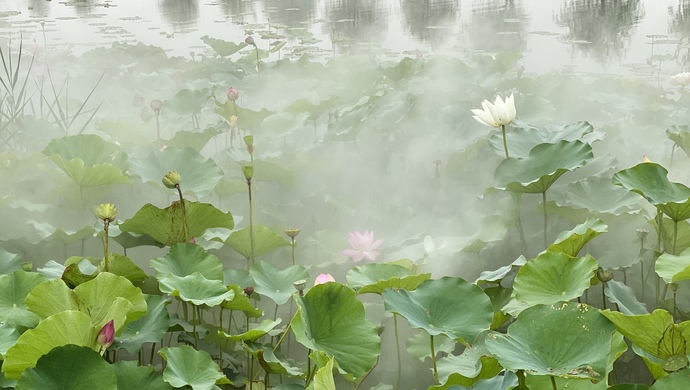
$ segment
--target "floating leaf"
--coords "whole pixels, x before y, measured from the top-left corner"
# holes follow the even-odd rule
[[[159,242],[169,246],[179,243],[186,242],[184,233],[183,218],[183,210],[179,201],[175,201],[167,208],[161,209],[151,204],[144,205],[132,218],[127,220],[120,225],[122,231],[148,235]],[[221,228],[232,229],[234,225],[232,214],[222,212],[212,205],[206,203],[192,202],[185,200],[185,205],[189,237],[201,236],[208,228]]]
[[[598,267],[596,260],[590,256],[579,258],[573,258],[564,253],[558,252],[546,252],[529,261],[518,271],[513,286],[516,299],[530,305],[543,304],[551,304],[561,301],[568,301],[582,295],[587,288],[591,285],[590,281]]]
[[[360,378],[373,368],[380,353],[380,338],[377,334],[375,327],[366,320],[363,305],[357,300],[355,292],[342,284],[331,282],[315,286],[306,293],[304,297],[295,297],[299,309],[290,323],[297,341],[311,350],[323,352],[329,356],[333,356],[338,365],[344,372],[352,374],[356,378]]]
[[[157,352],[168,362],[163,373],[163,379],[174,387],[179,388],[185,386],[190,386],[195,390],[209,390],[213,389],[216,383],[230,383],[220,371],[220,367],[212,360],[210,355],[203,351],[198,351],[189,346],[171,347],[162,348]]]
[[[667,177],[668,171],[663,167],[655,163],[645,162],[625,170],[620,171],[613,175],[613,184],[619,185],[628,190],[637,193],[641,195],[665,214],[675,221],[680,221],[690,218],[690,188],[682,184],[669,181]]]
[[[131,361],[119,360],[111,365],[111,366],[117,377],[117,390],[139,390],[143,389],[150,390],[171,390],[174,388],[164,381],[162,376],[156,372],[152,366],[138,366],[137,361]]]
[[[509,158],[502,161],[496,169],[495,176],[497,188],[516,192],[533,193],[544,193],[557,179],[568,171],[572,171],[583,166],[593,158],[593,153],[590,145],[579,141],[561,141],[554,144],[540,144],[534,147],[527,158],[523,159]]]
[[[598,235],[607,231],[608,226],[604,222],[597,218],[590,218],[585,222],[578,225],[572,230],[560,233],[554,243],[550,245],[547,249],[548,252],[561,252],[573,257],[577,256],[581,249],[591,240]]]
[[[355,267],[348,271],[346,276],[349,286],[355,290],[359,294],[371,293],[382,294],[386,288],[403,289],[410,291],[415,289],[423,282],[431,278],[431,273],[416,275],[410,270],[400,265],[371,263]]]
[[[250,270],[250,274],[255,282],[255,292],[261,295],[266,296],[273,300],[276,304],[281,305],[287,302],[293,294],[297,291],[294,286],[294,282],[301,280],[309,280],[309,275],[306,269],[300,265],[291,266],[283,270],[279,270],[267,262],[257,262]]]
[[[210,46],[216,53],[222,57],[226,57],[236,53],[243,48],[247,46],[247,43],[243,42],[236,44],[233,42],[226,41],[221,39],[211,38],[207,35],[201,37],[201,40],[206,44]]]
[[[38,273],[34,273],[17,270],[10,274],[0,275],[0,323],[4,322],[14,327],[19,326],[30,328],[35,327],[39,321],[39,317],[34,313],[28,310],[25,301],[26,296],[34,289],[34,287],[45,281],[45,277]]]
[[[555,305],[538,305],[522,311],[515,322],[508,329],[507,335],[494,332],[486,339],[486,347],[492,355],[496,357],[502,366],[511,371],[524,370],[534,375],[558,376],[568,378],[583,378],[595,381],[605,380],[614,326],[595,309],[584,304],[559,303]]]
[[[445,277],[437,280],[429,280],[421,284],[413,291],[387,289],[382,293],[386,311],[397,313],[407,319],[411,327],[423,329],[431,335],[443,334],[466,344],[472,341],[484,330],[488,330],[492,320],[493,312],[489,298],[479,286],[469,283],[459,278]]]
[[[17,382],[16,390],[49,389],[92,390],[96,382],[99,390],[119,390],[118,382],[115,374],[108,363],[96,352],[90,348],[76,345],[67,345],[55,348],[38,360],[35,367],[26,369]]]
[[[291,244],[281,236],[265,226],[253,224],[254,254],[254,258],[270,252],[282,246],[288,246]],[[252,251],[249,226],[232,233],[224,243],[249,260],[251,256]]]

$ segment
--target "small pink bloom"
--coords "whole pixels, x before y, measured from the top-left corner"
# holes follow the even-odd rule
[[[236,101],[239,97],[239,93],[234,87],[230,87],[227,93],[227,97],[229,101]]]
[[[196,243],[195,237],[192,237],[189,239],[189,243],[197,244]]]
[[[315,280],[314,286],[325,283],[330,282],[335,282],[335,280],[332,275],[328,274],[323,274],[318,275],[316,279]]]
[[[355,262],[358,262],[365,258],[365,257],[370,260],[375,260],[379,253],[377,250],[384,240],[373,241],[373,231],[369,232],[368,230],[363,233],[357,231],[353,233],[349,233],[349,237],[348,241],[352,249],[343,250],[341,254],[348,257],[352,257]]]
[[[115,332],[114,325],[114,321],[110,320],[100,331],[97,337],[97,343],[106,349],[113,343],[114,339]]]

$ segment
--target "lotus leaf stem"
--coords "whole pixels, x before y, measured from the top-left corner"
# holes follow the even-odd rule
[[[153,342],[151,346],[150,357],[149,361],[149,365],[153,365],[154,356],[155,354],[156,342]]]
[[[197,316],[196,311],[194,305],[192,305],[192,317],[193,315],[192,321],[193,329],[195,344],[195,348],[198,348],[198,335],[196,329]]]
[[[602,282],[602,298],[603,310],[606,310],[606,299],[605,290],[606,282]]]
[[[509,153],[507,144],[506,133],[506,127],[505,125],[501,125],[502,133],[503,143],[506,159],[509,158]]]
[[[254,251],[253,223],[253,218],[252,195],[252,188],[251,179],[247,179],[248,190],[249,210],[249,224],[250,246],[250,259],[252,267],[255,264]]]
[[[394,327],[396,344],[397,354],[397,378],[395,390],[399,390],[400,388],[402,367],[401,366],[401,360],[400,345],[398,325],[397,318],[397,314],[393,312]]]
[[[104,241],[104,249],[105,255],[104,253],[105,272],[109,272],[109,255],[108,257],[109,249],[109,231],[108,233],[109,227],[109,219],[105,219],[104,222],[104,230],[105,234]]]
[[[227,339],[225,339],[221,337],[219,340],[219,366],[222,372],[223,366],[223,351],[227,343]],[[222,332],[223,328],[223,307],[221,304],[220,309],[220,313],[219,328]],[[226,341],[224,344],[222,340]],[[221,344],[223,344],[222,348]]]
[[[546,205],[546,192],[545,190],[542,194],[543,211],[544,219],[544,231],[543,236],[544,234],[544,244],[545,250],[548,246],[548,240],[547,231],[548,219]]]
[[[436,360],[436,355],[434,347],[434,339],[433,335],[430,335],[430,342],[431,356],[433,364],[434,376],[435,382],[438,386],[440,384]]]
[[[185,242],[189,242],[189,237],[187,221],[186,208],[185,204],[180,185],[178,184],[177,183],[176,188],[178,192],[181,206],[181,208],[183,215],[183,228],[185,240]]]
[[[550,376],[552,387],[553,390],[557,390],[557,386],[556,383],[555,378],[554,376]]]

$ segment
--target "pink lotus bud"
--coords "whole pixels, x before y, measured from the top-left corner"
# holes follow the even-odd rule
[[[110,320],[100,331],[97,337],[97,343],[105,349],[109,347],[113,343],[114,339],[115,332],[114,325],[114,321]]]
[[[196,243],[195,237],[192,237],[189,239],[189,243],[197,244]]]
[[[230,87],[228,91],[227,92],[227,97],[229,101],[236,101],[239,97],[239,93],[234,87]]]
[[[318,275],[316,279],[314,284],[315,286],[321,284],[329,282],[335,282],[335,280],[332,275],[328,274],[323,274]]]

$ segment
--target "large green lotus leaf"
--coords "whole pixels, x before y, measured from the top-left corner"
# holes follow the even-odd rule
[[[479,380],[491,378],[497,375],[503,369],[495,358],[491,357],[484,344],[485,335],[480,335],[477,341],[470,347],[465,349],[461,355],[456,356],[451,354],[439,360],[437,364],[440,382],[446,385],[455,384],[465,386],[471,386]]]
[[[109,267],[108,272],[112,273],[116,275],[125,277],[133,283],[142,282],[148,277],[146,273],[130,259],[123,255],[116,253],[109,253],[108,257],[109,263]],[[105,272],[105,260],[102,260],[98,266],[98,272]]]
[[[59,227],[52,226],[50,223],[44,222],[40,222],[33,220],[28,220],[27,224],[31,233],[36,235],[43,241],[49,241],[54,239],[58,239],[62,243],[66,245],[74,243],[83,239],[93,237],[98,231],[92,226],[86,226],[77,230],[63,229]],[[36,241],[37,243],[41,241]]]
[[[28,310],[25,301],[26,297],[36,286],[45,281],[45,277],[42,274],[17,270],[10,274],[0,275],[0,323],[4,322],[16,327],[21,326],[29,328],[35,327],[39,321],[39,317],[34,313]]]
[[[658,257],[657,261],[655,263],[655,272],[667,283],[677,283],[686,280],[690,280],[690,248],[685,250],[677,256],[671,254],[665,253]]]
[[[148,235],[159,242],[169,246],[182,242],[186,242],[184,232],[183,218],[184,214],[179,201],[174,201],[168,208],[161,209],[151,204],[146,204],[131,218],[122,223],[120,227],[122,231]],[[234,224],[231,212],[224,213],[211,204],[195,202],[184,200],[185,204],[189,237],[199,237],[209,228],[221,228],[232,229]]]
[[[247,317],[255,318],[259,318],[263,315],[263,311],[259,308],[254,307],[251,303],[249,299],[244,292],[242,287],[236,284],[228,285],[228,289],[234,291],[234,297],[230,301],[225,301],[220,305],[225,309],[243,311]]]
[[[118,224],[110,224],[109,233],[112,239],[122,246],[125,250],[140,246],[156,246],[161,248],[166,246],[147,235],[143,234],[134,234],[121,231]]]
[[[690,388],[690,370],[686,369],[681,371],[669,374],[669,375],[656,381],[648,390],[674,390],[685,389]]]
[[[93,325],[99,329],[111,320],[115,320],[115,327],[118,331],[125,323],[134,321],[146,314],[147,308],[144,297],[140,289],[133,286],[131,282],[123,277],[108,273],[100,273],[93,279],[78,286],[72,290],[60,279],[46,281],[35,287],[27,297],[25,301],[28,309],[43,319],[66,310],[79,310],[89,315],[93,322]]]
[[[605,294],[609,300],[617,305],[620,312],[627,315],[634,315],[649,314],[644,303],[639,302],[636,297],[635,292],[633,289],[618,281],[614,280],[611,280],[605,284]]]
[[[502,327],[511,317],[509,314],[503,312],[504,307],[510,303],[513,295],[513,288],[507,288],[500,286],[484,288],[485,293],[490,299],[494,313],[490,329],[496,330]]]
[[[520,255],[517,259],[510,264],[491,271],[483,271],[474,283],[478,285],[485,283],[500,283],[502,279],[506,277],[512,270],[516,268],[518,269],[526,264],[527,260],[524,255]]]
[[[326,357],[327,363],[322,367],[317,370],[314,376],[313,386],[311,386],[307,389],[318,390],[337,390],[334,379],[333,374],[334,364],[335,360],[329,357]]]
[[[250,342],[254,342],[260,338],[267,334],[271,331],[278,325],[283,321],[280,318],[274,321],[267,319],[258,324],[256,324],[247,331],[241,334],[235,335],[229,335],[223,331],[219,331],[219,335],[224,338],[229,338],[236,341]]]
[[[515,389],[518,384],[517,376],[508,370],[504,375],[481,380],[469,387],[459,385],[441,386],[432,387],[435,389],[444,390],[446,389],[451,390],[465,390],[469,389],[474,390],[504,390]]]
[[[522,312],[508,329],[507,335],[493,332],[485,341],[486,347],[492,355],[496,357],[502,366],[511,371],[524,370],[533,375],[546,375],[570,378],[583,378],[600,381],[606,378],[608,361],[615,327],[594,308],[584,304],[558,303],[554,305],[539,305],[528,308]]]
[[[690,218],[690,188],[682,184],[669,181],[668,176],[668,171],[663,167],[655,163],[645,162],[625,170],[620,171],[613,175],[613,184],[619,185],[628,190],[639,194],[646,198],[650,203],[654,205],[665,214],[675,221],[680,221]]]
[[[215,187],[224,175],[222,171],[213,160],[206,159],[195,150],[189,147],[181,148],[169,147],[164,150],[152,150],[146,157],[131,161],[131,173],[140,176],[143,182],[153,182],[163,188],[162,179],[169,171],[177,171],[181,176],[180,186],[184,194],[191,193],[198,197],[211,195]]]
[[[332,98],[327,100],[322,100],[317,104],[306,98],[302,98],[294,101],[284,108],[284,111],[292,113],[305,112],[309,113],[309,119],[314,120],[318,119],[322,115],[330,108],[332,107],[334,102],[335,102],[336,98]]]
[[[166,113],[170,113],[179,117],[196,114],[198,114],[206,103],[212,96],[210,88],[204,88],[200,90],[181,89],[170,99],[163,102],[163,109]]]
[[[16,270],[20,270],[23,262],[22,258],[19,255],[8,252],[1,248],[0,249],[0,275],[8,274]]]
[[[53,348],[70,344],[88,347],[96,351],[99,349],[96,339],[100,328],[93,327],[91,320],[84,312],[70,310],[58,313],[43,320],[33,329],[29,329],[20,336],[14,345],[8,349],[2,368],[6,378],[18,379],[24,370],[35,366],[40,357],[49,353]]]
[[[218,55],[222,57],[226,57],[236,53],[243,48],[247,46],[247,43],[243,42],[236,44],[233,42],[226,41],[221,39],[211,38],[207,35],[201,37],[201,40],[206,44],[210,46]]]
[[[650,388],[646,385],[642,384],[618,384],[608,388],[608,390],[647,390]]]
[[[239,119],[237,125],[240,130],[249,131],[255,130],[260,127],[264,119],[274,113],[265,108],[264,108],[259,111],[254,111],[250,109],[244,108],[234,103],[236,102],[228,101],[222,103],[216,100],[216,107],[214,110],[215,113],[226,119],[233,115],[237,115]]]
[[[155,369],[151,366],[138,366],[137,361],[130,361],[120,360],[111,365],[112,369],[117,377],[117,389],[120,390],[173,390],[172,386],[165,382],[160,374],[156,373]]]
[[[656,357],[664,359],[672,355],[686,355],[688,351],[686,346],[687,342],[690,338],[690,321],[686,321],[675,325],[673,317],[670,313],[664,310],[658,309],[649,314],[639,315],[626,315],[617,311],[613,312],[609,310],[602,311],[603,315],[616,325],[617,330],[632,342],[646,352]]]
[[[251,286],[254,287],[255,283],[248,270],[244,269],[232,269],[226,268],[222,270],[225,283],[227,285],[237,284],[239,287],[243,288]]]
[[[602,380],[596,383],[589,381],[579,379],[555,377],[556,389],[579,390],[607,390],[608,388],[605,380]],[[544,376],[527,375],[526,385],[528,389],[553,389],[550,377]]]
[[[190,275],[195,272],[199,273],[209,280],[224,280],[222,264],[216,256],[206,251],[200,245],[189,243],[181,243],[171,246],[169,253],[165,257],[161,257],[151,260],[151,267],[155,269],[157,278],[162,279],[170,274],[179,277],[184,277]]]
[[[673,125],[667,129],[666,132],[667,137],[671,140],[683,150],[686,154],[686,155],[690,156],[690,133],[688,130],[688,126],[686,125],[676,126],[678,125]]]
[[[568,171],[572,171],[583,166],[593,158],[593,153],[590,145],[579,141],[561,141],[554,144],[546,143],[537,145],[530,151],[530,155],[524,159],[509,158],[502,161],[496,169],[495,173],[496,187],[511,191],[529,193],[544,193],[561,176]]]
[[[151,295],[146,295],[147,312],[145,316],[137,320],[126,325],[118,337],[118,342],[117,347],[126,349],[130,354],[136,354],[142,347],[143,343],[149,342],[154,343],[159,342],[167,332],[170,325],[170,317],[167,308],[168,300],[161,296]]]
[[[214,362],[209,354],[203,351],[198,351],[189,346],[171,347],[162,348],[157,352],[168,362],[163,373],[163,379],[174,387],[179,388],[185,386],[190,386],[195,390],[209,390],[213,389],[216,383],[230,383],[220,371],[220,367]]]
[[[412,328],[422,329],[431,335],[444,334],[465,344],[473,341],[483,330],[488,330],[492,321],[493,311],[489,297],[476,285],[467,282],[459,278],[448,277],[435,280],[429,280],[421,284],[413,291],[387,289],[382,294],[386,311],[396,313],[406,318]]]
[[[532,127],[524,127],[518,126],[507,129],[506,137],[510,156],[516,158],[527,158],[534,147],[540,144],[547,143],[553,144],[563,140],[568,141],[574,141],[578,140],[590,144],[605,137],[605,133],[594,130],[594,127],[588,122],[582,121],[563,126],[547,126],[543,129],[539,129]],[[490,139],[490,144],[493,150],[500,156],[504,156],[503,138],[500,133],[495,133]]]
[[[195,272],[190,275],[184,277],[180,277],[169,275],[159,280],[160,290],[164,293],[179,297],[183,301],[191,303],[198,306],[204,304],[211,307],[219,305],[226,300],[231,300],[234,296],[234,290],[228,290],[222,281],[206,279],[200,272]]]
[[[281,137],[286,136],[300,130],[304,130],[307,121],[310,115],[306,113],[297,113],[295,114],[287,112],[281,112],[272,115],[265,118],[262,124],[262,128],[265,132],[260,133],[265,136],[274,137]]]
[[[42,152],[53,161],[71,178],[82,187],[92,187],[118,183],[130,183],[129,178],[123,173],[127,168],[127,155],[116,145],[105,141],[96,135],[75,135],[53,140]]]
[[[118,390],[117,379],[115,374],[108,363],[101,357],[99,353],[90,348],[76,345],[67,345],[55,348],[38,360],[35,367],[26,369],[17,382],[16,390],[50,389],[93,390],[96,383],[99,390]]]
[[[369,293],[382,294],[386,288],[413,290],[423,282],[432,278],[430,273],[415,275],[408,269],[402,266],[391,264],[385,264],[372,263],[355,267],[348,271],[346,276],[349,286],[355,290],[359,294]]]
[[[0,360],[3,360],[3,357],[6,353],[9,348],[14,345],[20,334],[13,326],[8,323],[0,323]]]
[[[554,243],[550,245],[547,249],[548,252],[561,252],[573,257],[577,256],[581,249],[591,240],[598,235],[607,231],[608,226],[602,221],[600,219],[591,217],[583,223],[578,225],[571,230],[560,233]]]
[[[513,286],[516,299],[531,305],[542,304],[549,304],[574,299],[582,295],[587,288],[591,285],[590,281],[598,267],[596,260],[590,256],[579,258],[574,258],[564,253],[558,252],[546,252],[527,262],[517,273]]]
[[[291,185],[295,184],[297,180],[297,176],[294,171],[286,169],[281,165],[277,163],[264,160],[256,159],[254,162],[254,180],[265,182],[267,181],[280,183],[284,185]]]
[[[363,304],[357,300],[355,291],[341,284],[332,282],[317,285],[308,291],[304,297],[294,296],[298,306],[298,311],[291,321],[291,325],[297,341],[309,349],[322,352],[334,357],[339,367],[345,372],[351,374],[356,378],[362,377],[373,368],[380,353],[380,339],[374,326],[366,320]]]
[[[261,225],[253,225],[254,253],[254,258],[270,252],[282,246],[288,246],[291,244],[280,235],[271,230],[269,227]],[[246,258],[250,258],[252,252],[250,234],[249,226],[234,232],[233,232],[224,243]]]
[[[430,338],[428,333],[422,331],[417,333],[413,336],[408,338],[406,344],[406,349],[411,356],[423,362],[426,359],[431,357],[430,342]],[[434,347],[436,353],[440,353],[451,354],[455,349],[457,345],[456,341],[444,335],[438,335],[434,337]]]
[[[284,375],[296,377],[303,377],[305,373],[298,367],[293,366],[290,361],[280,354],[277,357],[276,353],[281,351],[273,351],[273,345],[269,344],[247,343],[243,343],[244,349],[254,355],[263,369],[267,372],[274,374]],[[297,389],[302,390],[303,388]]]
[[[629,192],[622,188],[616,186],[612,186],[610,178],[600,177],[589,177],[589,178],[570,184],[563,193],[563,200],[557,200],[556,203],[560,206],[566,206],[591,212],[606,213],[614,215],[629,214],[638,214],[646,204],[640,197]]]
[[[210,139],[219,134],[215,127],[209,127],[202,131],[180,131],[176,132],[172,139],[166,142],[168,147],[173,147],[181,149],[184,148],[189,147],[200,153],[201,151],[206,145]]]
[[[632,349],[636,355],[640,356],[643,360],[649,371],[654,379],[657,380],[664,377],[669,374],[663,369],[663,365],[664,359],[659,358],[652,355],[646,352],[639,347],[635,344],[632,344]]]
[[[293,265],[283,270],[279,270],[267,262],[257,262],[250,270],[250,274],[255,282],[255,292],[263,296],[266,296],[273,300],[276,304],[281,305],[287,302],[295,291],[294,282],[301,280],[309,280],[309,275],[306,269],[300,265]]]

